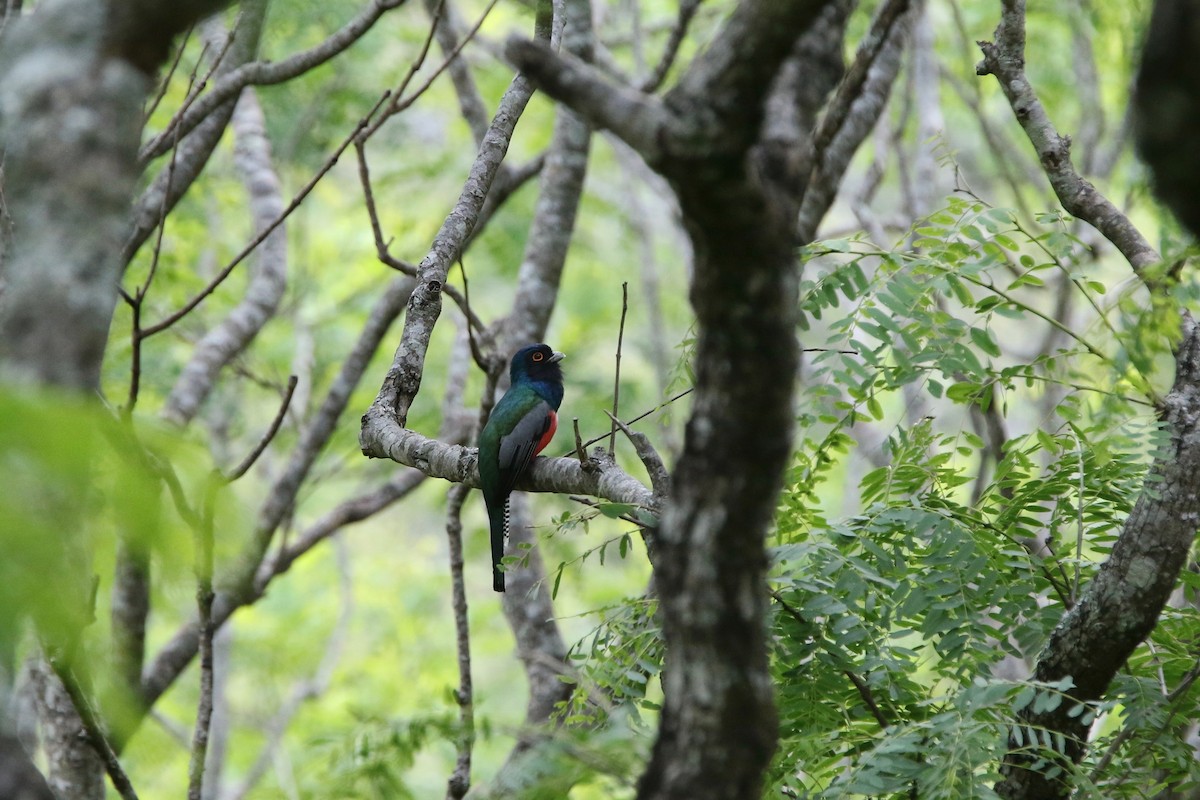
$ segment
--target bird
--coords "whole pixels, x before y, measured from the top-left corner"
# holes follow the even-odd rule
[[[493,575],[493,589],[497,592],[505,592],[505,576],[501,568],[508,525],[510,495],[516,483],[532,462],[533,458],[549,444],[557,429],[557,412],[563,397],[563,378],[560,362],[566,357],[542,342],[523,347],[513,355],[510,365],[510,387],[494,407],[479,437],[478,466],[481,486],[489,519]]]

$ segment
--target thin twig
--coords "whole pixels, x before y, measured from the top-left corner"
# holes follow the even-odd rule
[[[456,738],[456,763],[447,785],[447,800],[461,800],[470,788],[470,774],[475,732],[467,600],[465,587],[461,513],[463,504],[470,491],[463,483],[452,486],[448,493],[446,530],[448,541],[456,638],[457,660],[460,680],[455,699],[459,707],[460,729]]]
[[[652,74],[645,79],[638,88],[644,93],[653,93],[661,86],[669,70],[674,63],[692,20],[699,8],[701,0],[680,0],[678,20],[671,30],[662,55]]]
[[[384,13],[401,5],[404,0],[372,0],[364,11],[316,46],[277,61],[255,61],[244,64],[222,75],[209,92],[192,105],[197,98],[190,95],[176,112],[164,130],[143,146],[139,154],[139,162],[143,164],[166,152],[167,138],[177,130],[186,136],[217,108],[234,99],[246,86],[277,84],[294,78],[317,67],[340,54],[367,33]]]
[[[471,307],[469,296],[469,284],[464,257],[460,254],[458,261],[460,271],[463,281],[463,289],[461,301],[456,300],[465,317],[469,348],[473,359],[478,367],[487,371],[488,359],[475,335],[475,330],[484,331],[484,325],[482,320],[476,317]],[[457,298],[457,290],[447,292],[453,298]],[[444,291],[454,288],[448,284],[444,287]]]
[[[618,342],[615,357],[613,404],[611,415],[612,425],[610,432],[610,444],[609,451],[615,455],[616,432],[618,424],[619,408],[620,367],[622,355],[624,327],[628,308],[628,282],[622,282],[622,307],[619,326]]]
[[[885,729],[889,727],[889,722],[875,701],[869,687],[859,676],[849,669],[844,669],[843,672],[855,686],[867,707],[881,727]]]
[[[434,15],[429,34],[424,43],[422,50],[394,95],[387,109],[365,134],[367,139],[392,116],[408,108],[420,98],[450,65],[468,43],[472,41],[499,0],[490,0],[476,23],[463,38],[454,50],[447,54],[441,63],[426,80],[411,95],[405,96],[404,93],[415,74],[420,69],[433,41],[441,12],[441,3]]]
[[[193,22],[179,39],[175,56],[170,66],[161,80],[155,96],[143,112],[143,118],[147,120],[151,117],[165,96],[170,85],[171,81],[177,70],[195,27]],[[202,47],[201,58],[207,46]],[[193,69],[192,76],[194,81],[195,71]]]
[[[861,41],[853,63],[844,76],[834,95],[829,102],[813,137],[814,164],[819,162],[848,117],[855,101],[862,96],[862,90],[871,68],[890,37],[892,28],[909,7],[909,0],[888,0],[876,13],[867,36]]]
[[[1122,745],[1135,733],[1140,730],[1139,726],[1132,724],[1128,720],[1109,745],[1090,773],[1090,779],[1094,784],[1100,777]],[[1200,661],[1184,675],[1177,687],[1170,692],[1167,699],[1171,704],[1170,710],[1159,731],[1159,735],[1165,730],[1179,709],[1179,703],[1187,692],[1200,676]]]
[[[177,164],[179,138],[177,134],[167,169],[167,175],[157,222],[157,227],[150,265],[144,282],[137,288],[133,297],[129,301],[132,309],[131,332],[131,365],[130,384],[125,413],[132,413],[137,402],[140,390],[142,341],[145,337],[141,324],[141,314],[146,296],[160,264],[161,247],[165,231],[165,224],[169,209],[168,205]],[[194,82],[195,71],[191,76]]]
[[[225,477],[226,482],[231,483],[242,477],[253,465],[262,454],[277,433],[285,417],[297,385],[298,379],[296,375],[291,375],[275,418],[267,431],[256,446],[237,467]]]
[[[392,256],[389,249],[390,241],[385,241],[373,192],[368,164],[365,153],[365,132],[355,142],[358,172],[375,244],[377,257],[385,265],[412,278],[417,275],[418,268],[415,264]],[[443,292],[452,298],[467,318],[469,330],[474,329],[482,330],[485,326],[481,319],[474,314],[470,307],[465,268],[460,257],[459,261],[464,281],[464,290],[460,293],[457,288],[447,283],[443,287]],[[473,346],[473,353],[478,350]]]
[[[647,470],[654,493],[660,499],[670,496],[671,490],[670,475],[657,451],[647,436],[634,430],[614,416],[609,414],[613,424],[623,432],[634,446],[638,456]]]
[[[196,594],[199,624],[200,694],[191,749],[189,769],[188,800],[202,800],[203,782],[213,707],[213,638],[215,630],[213,615],[214,592],[213,587],[213,519],[216,495],[220,482],[218,474],[214,472],[207,483],[201,524],[196,534],[196,567],[197,589]]]
[[[143,305],[142,300],[133,298],[121,288],[120,292],[122,296],[131,307],[131,370],[129,391],[124,411],[127,415],[132,412],[137,401],[140,389],[142,336],[141,331],[141,313]]]
[[[977,41],[984,58],[975,68],[978,75],[994,75],[1019,124],[1037,153],[1040,164],[1063,208],[1073,216],[1090,224],[1115,246],[1151,291],[1162,289],[1159,279],[1147,273],[1147,268],[1161,261],[1161,257],[1127,216],[1076,171],[1070,156],[1070,138],[1059,134],[1025,72],[1026,55],[1025,0],[1003,0],[1001,18],[992,41]]]
[[[588,460],[580,432],[579,421],[578,417],[572,417],[575,447],[575,452],[581,464],[587,464]]]
[[[656,406],[629,420],[625,424],[630,426],[693,392],[694,387],[682,391]],[[577,445],[577,449],[580,447],[586,448],[602,440],[611,434],[607,433],[588,440],[581,445]],[[572,455],[573,451],[569,450],[562,454],[564,457]]]
[[[250,255],[301,203],[318,183],[334,166],[340,157],[362,131],[367,128],[373,115],[383,106],[390,96],[390,91],[385,91],[373,107],[357,124],[352,132],[345,138],[317,172],[293,198],[281,214],[263,228],[239,254],[216,275],[204,289],[190,300],[180,309],[159,322],[143,329],[143,338],[147,338],[169,328],[193,310],[205,299],[216,290],[238,265]]]

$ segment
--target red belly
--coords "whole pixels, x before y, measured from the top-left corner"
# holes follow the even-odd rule
[[[545,432],[540,439],[537,444],[534,451],[534,455],[538,454],[548,445],[555,435],[557,428],[557,416],[555,411],[551,410],[549,413],[549,422]]]

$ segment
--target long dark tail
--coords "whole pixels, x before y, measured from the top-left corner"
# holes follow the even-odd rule
[[[501,569],[501,563],[504,553],[509,514],[508,497],[502,501],[502,508],[489,510],[490,534],[491,542],[493,577],[493,589],[497,592],[505,592],[505,576]]]

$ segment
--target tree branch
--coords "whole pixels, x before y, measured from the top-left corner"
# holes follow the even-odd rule
[[[235,137],[235,164],[249,197],[249,206],[257,235],[269,231],[256,251],[256,259],[241,302],[197,343],[189,360],[164,403],[162,417],[177,425],[186,425],[195,415],[211,391],[219,371],[245,349],[274,315],[286,289],[288,260],[286,227],[281,223],[271,227],[283,214],[284,206],[279,178],[274,167],[263,114],[255,93],[251,90],[242,94],[236,103],[231,122]]]
[[[994,75],[1017,119],[1033,147],[1056,195],[1067,212],[1093,226],[1118,249],[1137,273],[1144,276],[1144,270],[1162,259],[1125,215],[1078,173],[1072,163],[1070,153],[1070,139],[1058,133],[1025,73],[1025,0],[1003,0],[1001,19],[992,41],[978,42],[984,57],[976,69],[978,75]]]
[[[556,53],[546,43],[513,38],[506,43],[504,55],[523,72],[535,80],[539,88],[567,105],[593,126],[611,131],[652,162],[659,158],[662,142],[670,137],[674,119],[662,101],[628,86],[617,84],[604,74],[581,59],[566,53]]]
[[[1056,755],[1068,769],[1083,757],[1089,727],[1084,715],[1072,714],[1072,708],[1101,698],[1116,673],[1154,627],[1189,553],[1200,514],[1200,326],[1189,319],[1185,324],[1185,338],[1176,351],[1176,382],[1164,399],[1165,423],[1171,439],[1155,458],[1140,495],[1105,563],[1084,590],[1079,603],[1060,620],[1036,664],[1034,680],[1051,683],[1069,677],[1074,682],[1065,701],[1050,711],[1036,711],[1033,703],[1019,712],[1020,725],[1063,734],[1065,750]],[[1043,755],[1011,741],[996,791],[1002,798],[1068,797],[1071,785],[1059,775],[1048,777],[1051,764]]]
[[[463,504],[470,490],[461,484],[456,484],[448,491],[446,529],[449,548],[449,562],[451,577],[457,659],[459,674],[459,686],[454,695],[459,708],[460,727],[456,743],[457,756],[454,769],[448,781],[446,800],[461,800],[470,788],[472,752],[475,739],[474,700],[471,670],[470,641],[467,600],[463,570],[462,524],[461,517]]]
[[[296,496],[317,457],[328,441],[367,365],[391,325],[402,310],[411,290],[412,282],[407,278],[398,278],[391,283],[377,301],[354,347],[343,362],[342,368],[317,412],[302,432],[300,442],[282,473],[273,484],[260,510],[252,541],[237,562],[237,568],[224,577],[214,603],[214,619],[217,627],[237,608],[256,599],[265,583],[259,577],[273,534],[294,505]],[[198,644],[196,623],[192,621],[180,629],[144,671],[141,684],[141,700],[146,708],[150,707],[173,682],[196,654]],[[365,506],[352,504],[354,509],[344,509],[342,513],[361,511]]]
[[[364,453],[369,455],[382,452],[378,441],[407,423],[408,411],[420,388],[428,342],[441,311],[443,290],[450,267],[461,255],[466,242],[475,226],[487,195],[504,159],[515,127],[533,92],[533,87],[524,77],[517,75],[504,94],[457,201],[436,235],[429,251],[418,267],[417,284],[408,303],[403,333],[391,367],[371,408],[363,418],[360,442]],[[548,39],[550,27],[545,24],[542,34]]]
[[[909,0],[888,0],[876,13],[869,31],[860,44],[854,61],[829,102],[813,135],[813,171],[807,182],[797,226],[797,241],[807,243],[815,238],[820,223],[831,206],[853,155],[874,128],[882,114],[899,71],[906,34]]]
[[[595,125],[613,130],[669,179],[677,193],[697,256],[692,298],[699,322],[696,404],[660,534],[663,548],[656,570],[669,657],[664,684],[666,702],[655,753],[639,785],[639,798],[756,797],[776,736],[762,628],[765,609],[762,540],[778,492],[779,478],[790,449],[791,381],[761,382],[762,374],[794,374],[798,353],[794,340],[795,280],[792,234],[798,203],[795,155],[784,148],[758,147],[764,103],[780,64],[824,3],[750,2],[739,4],[714,40],[660,103],[626,89],[610,91],[608,81],[576,59],[553,55],[544,47],[510,40],[506,53],[550,94],[570,106]]]
[[[204,169],[221,138],[233,113],[235,96],[209,111],[185,137],[172,136],[169,141],[175,151],[170,161],[154,178],[134,203],[131,227],[127,233],[122,252],[123,268],[128,265],[165,216],[177,205]],[[208,49],[218,53],[214,75],[221,76],[254,58],[261,37],[267,6],[266,0],[243,0],[236,26],[231,34],[226,34],[220,20],[212,20],[203,26]]]
[[[295,78],[334,58],[362,38],[385,13],[402,5],[405,0],[369,0],[367,7],[344,26],[316,46],[278,61],[258,61],[236,64],[236,68],[225,71],[206,93],[172,119],[164,129],[142,147],[138,158],[145,163],[168,152],[177,137],[187,135],[222,105],[237,99],[243,89],[250,86],[278,84]]]

